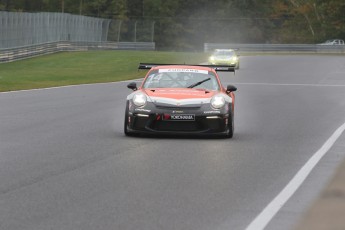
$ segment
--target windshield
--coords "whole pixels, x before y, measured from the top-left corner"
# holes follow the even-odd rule
[[[226,50],[224,51],[218,51],[214,53],[214,56],[232,56],[235,54],[233,53],[235,52]]]
[[[146,79],[143,85],[143,88],[194,88],[210,90],[219,90],[220,88],[216,77],[214,73],[203,70],[198,70],[180,69],[176,70],[170,69],[159,69],[161,70],[152,71]]]

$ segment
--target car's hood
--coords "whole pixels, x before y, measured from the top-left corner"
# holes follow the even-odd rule
[[[149,97],[154,104],[162,106],[189,106],[193,105],[194,106],[200,106],[205,103],[209,103],[212,97],[219,92],[215,91],[210,91],[201,89],[179,88],[154,88],[150,89],[142,89]]]
[[[220,55],[218,56],[214,56],[215,59],[229,59],[233,58],[233,56],[225,55]]]
[[[212,91],[200,89],[180,88],[156,88],[152,89],[147,89],[143,90],[150,98],[155,97],[168,98],[181,100],[182,99],[201,98],[199,99],[207,98],[211,98],[218,91]]]

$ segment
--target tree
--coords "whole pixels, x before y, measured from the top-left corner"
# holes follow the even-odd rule
[[[144,35],[145,30],[150,31],[154,24],[156,46],[160,49],[191,50],[200,50],[205,42],[232,43],[315,43],[330,38],[345,38],[345,4],[344,0],[197,0],[70,0],[0,0],[0,10],[34,12],[42,11],[55,12],[61,12],[113,19],[110,32],[111,39],[117,41],[119,37],[119,30],[121,30],[121,41],[132,41],[135,36],[134,29]],[[138,40],[152,39],[151,33],[147,33],[144,38]]]
[[[281,42],[285,42],[294,43],[298,42],[305,43],[315,43],[331,37],[341,37],[345,30],[344,26],[345,24],[344,18],[345,2],[342,0],[332,0],[328,1],[322,0],[273,0],[272,15],[280,20],[279,27],[276,31],[276,39]]]

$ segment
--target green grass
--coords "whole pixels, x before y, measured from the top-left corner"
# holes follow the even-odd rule
[[[140,62],[163,63],[171,63],[176,64],[180,63],[195,64],[207,61],[207,54],[203,53],[168,52],[146,51],[90,51],[86,52],[66,52],[49,55],[8,63],[4,63],[0,64],[0,92],[17,90],[43,88],[50,87],[91,83],[112,82],[139,78],[145,75],[145,71],[138,71],[137,67]]]

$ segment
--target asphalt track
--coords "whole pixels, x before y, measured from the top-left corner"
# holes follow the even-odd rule
[[[127,82],[76,86],[5,93],[0,93],[0,229],[9,230],[31,229],[36,230],[110,230],[229,230],[246,229],[254,219],[281,191],[311,157],[345,121],[345,56],[292,55],[288,56],[259,56],[241,57],[241,69],[235,74],[221,73],[224,86],[231,83],[239,87],[236,96],[235,133],[233,139],[157,137],[124,137],[123,126],[125,98],[130,91],[126,86]],[[305,211],[321,191],[345,156],[345,151],[336,146],[327,152],[302,185],[272,219],[265,229],[274,230],[293,229]],[[344,133],[336,143],[345,142]]]

